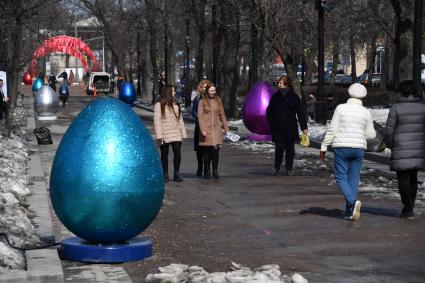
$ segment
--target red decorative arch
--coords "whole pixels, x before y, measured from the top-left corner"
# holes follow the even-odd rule
[[[88,71],[90,67],[87,61],[85,60],[84,55],[91,59],[92,66],[92,70],[95,71],[97,66],[97,61],[92,51],[88,45],[79,39],[74,37],[66,36],[56,36],[58,37],[53,37],[46,40],[36,50],[33,54],[33,59],[31,65],[34,72],[37,65],[37,61],[39,57],[44,57],[48,54],[54,52],[58,52],[67,54],[75,57],[81,61],[86,71]]]

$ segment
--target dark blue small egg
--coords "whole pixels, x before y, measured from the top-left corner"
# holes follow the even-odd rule
[[[119,99],[128,104],[131,105],[134,103],[137,97],[137,94],[135,88],[133,84],[129,82],[126,82],[121,86],[119,94]]]
[[[162,169],[157,150],[150,134],[141,121],[129,106],[118,100],[110,98],[105,98],[90,103],[71,124],[62,139],[55,156],[51,171],[50,188],[50,195],[53,207],[57,215],[64,225],[74,234],[90,242],[101,243],[122,242],[130,239],[146,229],[155,218],[161,207],[164,194],[164,185]]]
[[[39,90],[44,84],[42,79],[41,78],[37,78],[34,82],[32,86],[32,91],[35,92]]]

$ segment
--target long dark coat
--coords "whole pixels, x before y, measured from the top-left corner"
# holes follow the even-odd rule
[[[390,110],[386,124],[386,136],[385,141],[387,145],[391,150],[390,169],[398,171],[411,170],[425,170],[425,104],[420,98],[410,97],[401,97],[396,104],[394,104]]]
[[[297,116],[301,129],[303,130],[307,129],[307,126],[305,114],[301,100],[290,88],[284,88],[273,94],[273,95],[267,108],[267,117],[272,133],[272,140],[275,142],[280,142],[293,143],[299,139]]]

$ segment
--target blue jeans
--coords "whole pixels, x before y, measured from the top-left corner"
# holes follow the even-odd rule
[[[347,204],[353,205],[357,199],[357,196],[360,178],[360,171],[362,163],[364,156],[364,149],[354,148],[334,148],[334,167],[336,182],[339,187],[342,194],[343,194]]]

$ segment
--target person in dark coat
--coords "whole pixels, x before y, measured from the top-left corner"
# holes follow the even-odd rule
[[[199,140],[200,132],[198,118],[198,109],[201,98],[205,96],[205,88],[208,83],[212,83],[208,80],[204,79],[198,83],[196,91],[196,96],[194,97],[191,112],[191,116],[197,120],[195,120],[194,139],[194,151],[196,151],[197,162],[198,164],[196,175],[198,177],[202,177],[203,167],[203,151],[201,146],[199,146]]]
[[[393,105],[389,112],[385,130],[386,133],[385,142],[391,150],[390,169],[396,171],[399,190],[403,207],[400,216],[401,218],[410,219],[414,218],[414,214],[413,210],[418,187],[417,175],[419,170],[425,170],[425,105],[422,97],[415,96],[416,90],[414,82],[410,80],[401,82],[399,89],[401,95],[396,104]]]
[[[290,82],[288,76],[284,76],[278,80],[278,90],[272,97],[266,111],[267,119],[271,129],[272,139],[276,146],[275,151],[275,165],[272,175],[277,175],[281,166],[283,158],[283,153],[285,152],[286,167],[288,175],[293,175],[294,147],[294,143],[299,140],[298,123],[300,124],[301,130],[305,133],[307,133],[307,126],[305,114],[301,100],[294,92],[290,86]]]
[[[8,98],[6,94],[4,93],[3,89],[3,85],[4,83],[2,79],[0,79],[0,120],[4,119],[3,118],[3,114],[4,112],[6,118],[8,114]]]

